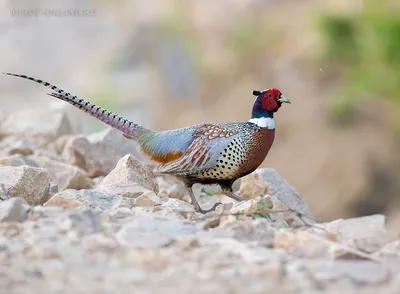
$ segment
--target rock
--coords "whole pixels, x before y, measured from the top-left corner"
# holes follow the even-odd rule
[[[153,173],[151,169],[141,163],[131,155],[128,154],[121,158],[118,162],[116,166],[103,180],[98,187],[103,187],[109,185],[114,185],[118,183],[124,184],[129,183],[135,183],[149,190],[151,190],[157,194],[158,192],[158,187]]]
[[[143,165],[132,156],[130,155],[126,155],[118,161],[117,165],[114,170],[112,170],[110,174],[105,177],[96,188],[97,191],[102,191],[120,195],[124,197],[136,198],[150,190],[157,194],[158,192],[158,188],[152,171],[147,167]]]
[[[185,196],[185,189],[184,185],[180,182],[175,177],[167,175],[160,175],[162,176],[157,176],[156,179],[159,189],[159,191],[158,195],[160,196],[179,199],[182,200]]]
[[[342,281],[349,280],[355,284],[346,283],[338,289],[348,289],[353,288],[349,285],[353,285],[356,287],[371,285],[378,286],[386,283],[390,278],[390,273],[388,268],[384,265],[370,261],[341,261],[311,260],[306,262],[302,261],[294,261],[288,264],[286,273],[290,279],[300,282],[298,286],[307,287],[312,287],[314,284],[316,289],[321,289],[322,287],[326,289],[332,289],[334,285],[333,281]],[[367,293],[374,293],[373,288]],[[337,293],[337,291],[330,291],[330,293]],[[366,289],[364,286],[362,289]]]
[[[233,216],[227,216],[221,220],[220,228],[228,229],[232,233],[232,237],[240,241],[259,245],[267,247],[272,247],[277,229],[273,227],[269,221],[265,219],[260,218],[252,220],[248,218],[239,219]]]
[[[181,184],[175,184],[171,186],[166,190],[166,196],[170,198],[175,198],[181,200],[185,197],[185,187]]]
[[[292,211],[274,195],[266,195],[270,200],[272,204],[272,210],[268,213],[269,219],[273,221],[277,225],[280,227],[306,227],[307,223],[302,215],[298,215],[296,212]]]
[[[235,203],[231,209],[230,208],[230,213],[235,214],[253,215],[254,214],[266,214],[271,210],[273,206],[272,202],[269,197],[259,196],[259,197],[245,201]]]
[[[316,236],[309,232],[305,231],[292,232],[287,230],[277,231],[273,242],[273,248],[278,249],[282,249],[291,254],[297,257],[304,258],[335,258],[336,256],[334,251],[339,250],[339,246],[335,246],[335,244],[328,243],[328,241],[325,241],[322,237]]]
[[[40,108],[34,109],[30,108],[9,114],[6,119],[1,125],[0,133],[0,137],[3,135],[28,134],[46,134],[56,136],[72,133],[72,128],[68,118],[64,111],[48,108]]]
[[[319,258],[342,259],[375,259],[370,253],[378,248],[377,244],[382,244],[382,236],[380,230],[374,230],[374,221],[380,222],[379,220],[370,218],[371,224],[368,224],[367,219],[360,218],[360,220],[350,219],[348,224],[344,225],[344,230],[339,229],[341,221],[337,224],[321,225],[316,225],[306,230],[297,231],[281,230],[276,233],[274,244],[274,248],[280,248],[299,257],[306,258]],[[364,227],[359,227],[354,224],[364,224]],[[371,234],[368,229],[368,228],[371,228]]]
[[[63,155],[67,160],[71,164],[79,167],[87,171],[89,176],[93,178],[98,176],[105,175],[106,173],[96,158],[99,154],[94,154],[90,142],[83,136],[76,136],[68,139],[66,143],[64,148]]]
[[[73,137],[68,140],[65,146],[64,153],[65,156],[71,164],[76,165],[84,169],[88,172],[90,177],[104,176],[110,173],[115,167],[120,158],[128,154],[133,154],[138,155],[134,141],[124,138],[121,132],[112,128],[109,128],[101,132],[93,134],[87,137],[81,136]]]
[[[22,197],[31,205],[37,205],[42,204],[47,201],[49,194],[50,174],[44,169],[26,166],[20,166],[16,167],[12,166],[0,166],[0,183],[3,183],[5,188],[12,197]]]
[[[18,135],[16,136],[10,136],[6,138],[0,142],[0,149],[6,151],[7,155],[14,155],[19,154],[28,156],[34,153],[35,147],[32,143],[23,136],[22,135]]]
[[[62,215],[58,216],[57,225],[59,229],[67,233],[75,232],[77,235],[79,237],[87,235],[99,233],[99,232],[103,231],[104,224],[109,218],[105,216],[93,211],[92,209],[75,209],[70,210],[66,210]]]
[[[0,165],[11,166],[17,166],[26,165],[34,167],[38,167],[36,163],[33,160],[26,156],[19,154],[9,156],[0,158]]]
[[[58,189],[60,191],[67,189],[87,189],[93,186],[92,182],[87,178],[87,173],[83,170],[77,167],[64,163],[53,160],[42,156],[39,156],[34,158],[34,159],[38,166],[47,170],[51,175],[51,180],[57,183]]]
[[[152,191],[142,187],[135,183],[119,183],[107,185],[101,185],[101,182],[96,188],[95,190],[98,191],[119,195],[125,198],[132,198],[132,199],[136,198],[145,193],[151,192],[155,193]]]
[[[255,173],[259,174],[262,178],[268,185],[268,193],[277,197],[286,207],[299,213],[302,215],[302,219],[306,224],[311,225],[315,223],[315,221],[305,202],[301,198],[297,191],[284,179],[273,169],[267,168],[260,168],[255,171]]]
[[[386,217],[383,215],[373,215],[369,216],[348,219],[344,220],[342,219],[327,223],[321,225],[325,230],[338,236],[340,242],[354,248],[368,253],[372,253],[378,251],[383,246],[387,244],[389,240],[388,234],[386,228]]]
[[[62,135],[55,140],[46,145],[46,150],[50,150],[54,153],[60,155],[62,154],[65,148],[65,146],[67,142],[71,136],[69,135]]]
[[[382,257],[388,260],[396,262],[400,259],[400,240],[397,240],[390,242],[382,247],[380,250],[374,253],[374,256],[378,257]]]
[[[58,185],[56,183],[52,182],[50,182],[49,193],[49,199],[59,192]]]
[[[158,248],[169,244],[176,239],[194,234],[198,230],[192,225],[188,223],[184,223],[163,219],[158,219],[147,217],[135,217],[131,222],[121,228],[116,235],[118,242],[123,245],[133,248]]]
[[[98,208],[102,210],[110,210],[114,207],[119,205],[122,201],[122,197],[118,195],[114,195],[109,193],[96,191],[92,190],[79,190],[67,189],[55,195],[44,204],[47,206],[57,206],[65,208],[71,208],[81,206],[86,206],[90,208]]]
[[[268,185],[258,173],[252,173],[242,178],[241,178],[239,191],[237,193],[241,196],[246,199],[251,199],[259,197],[268,193]]]
[[[48,200],[44,205],[47,206],[55,206],[65,208],[72,208],[82,206],[83,204],[81,200],[79,200],[76,194],[79,191],[73,190],[64,190],[63,192],[57,193]]]
[[[11,198],[5,201],[0,202],[0,222],[21,222],[26,219],[27,215],[27,212],[24,206],[28,204],[24,200],[24,199],[17,197],[14,198]]]
[[[169,209],[176,213],[180,214],[181,215],[186,218],[187,218],[195,214],[194,206],[184,201],[178,199],[172,198],[163,198],[163,202],[161,206],[161,209]]]
[[[134,201],[135,206],[139,206],[146,207],[156,206],[161,204],[161,200],[153,191],[149,191],[144,193],[135,199],[135,203]]]

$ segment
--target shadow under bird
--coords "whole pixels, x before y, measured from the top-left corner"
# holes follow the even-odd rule
[[[47,94],[64,101],[90,114],[105,123],[121,131],[126,138],[136,140],[143,153],[159,165],[154,169],[155,173],[172,175],[182,180],[189,191],[191,200],[197,212],[204,213],[214,210],[221,203],[215,203],[211,209],[205,210],[200,207],[193,193],[192,186],[197,183],[207,185],[219,185],[225,195],[237,201],[244,200],[232,191],[232,185],[235,180],[249,174],[258,168],[266,157],[274,141],[275,133],[274,113],[278,111],[283,103],[291,103],[278,89],[274,88],[260,91],[254,90],[255,99],[250,120],[244,122],[212,123],[203,123],[173,130],[157,131],[150,130],[129,120],[64,91],[56,86],[44,81],[24,75],[9,73],[3,74],[27,79],[43,85],[55,92]]]

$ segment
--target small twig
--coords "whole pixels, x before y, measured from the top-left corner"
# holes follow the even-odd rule
[[[220,212],[212,211],[194,220],[199,221],[211,218],[225,216],[232,215],[237,216],[241,215],[248,216],[252,216],[257,214],[258,213],[250,212],[243,212],[239,211],[239,212],[224,211]],[[270,214],[283,213],[288,212],[295,213],[297,217],[298,217],[306,224],[304,225],[313,226],[306,223],[302,218],[303,217],[307,217],[312,220],[314,220],[312,218],[306,215],[296,211],[292,209],[280,209],[276,210],[270,210],[264,214],[266,214],[266,215]]]

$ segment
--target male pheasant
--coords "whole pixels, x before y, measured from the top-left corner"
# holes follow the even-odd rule
[[[244,200],[232,191],[231,186],[235,180],[251,173],[261,164],[267,155],[274,140],[275,132],[274,113],[278,111],[283,103],[291,103],[278,89],[274,88],[261,91],[254,90],[252,94],[256,96],[253,106],[251,119],[246,122],[216,123],[203,123],[173,130],[159,131],[152,131],[69,93],[45,81],[19,74],[5,73],[5,74],[30,80],[43,85],[53,90],[49,95],[69,103],[78,108],[88,113],[107,124],[121,131],[126,138],[136,140],[142,152],[158,165],[155,169],[156,173],[173,175],[182,180],[188,188],[191,200],[197,212],[204,213],[214,210],[220,203],[216,203],[211,209],[203,210],[196,200],[192,188],[195,183],[206,184],[218,184],[227,196],[238,201]]]

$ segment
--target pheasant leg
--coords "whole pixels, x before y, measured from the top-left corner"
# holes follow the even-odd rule
[[[224,192],[224,193],[227,197],[231,197],[230,198],[240,202],[241,201],[242,201],[246,200],[232,191],[228,192]]]
[[[228,197],[236,201],[241,202],[239,201],[244,201],[245,199],[233,192],[231,188],[229,187],[221,187],[222,189],[222,191],[217,194],[228,196],[226,197]]]
[[[221,205],[223,203],[218,202],[214,204],[212,208],[207,210],[203,210],[198,203],[193,192],[192,188],[190,186],[188,189],[192,204],[194,205],[195,211],[200,213],[204,214],[208,212],[213,211],[215,210],[217,206]]]

